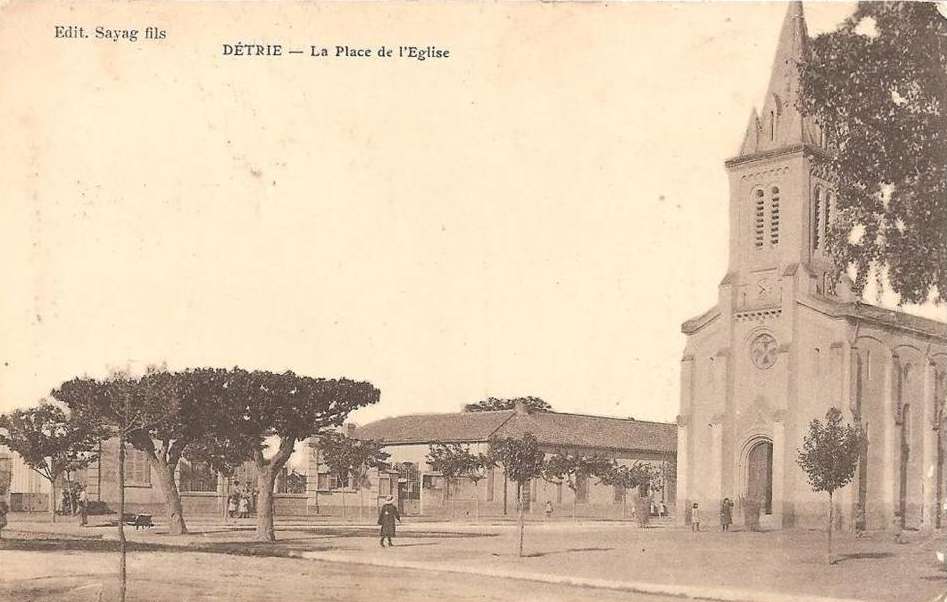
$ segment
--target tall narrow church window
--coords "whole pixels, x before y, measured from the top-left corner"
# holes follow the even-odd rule
[[[818,250],[821,246],[822,220],[822,191],[820,187],[816,187],[813,202],[812,231],[812,250]]]
[[[771,191],[772,195],[770,201],[770,243],[774,246],[778,245],[779,241],[779,214],[780,192],[778,187],[772,187]]]
[[[771,141],[775,141],[776,119],[776,115],[775,111],[770,111],[770,137]]]
[[[765,210],[764,193],[762,189],[756,189],[754,224],[754,245],[758,248],[762,247],[764,243],[764,226]]]

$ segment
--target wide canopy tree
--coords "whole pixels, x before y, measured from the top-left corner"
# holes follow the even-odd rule
[[[811,58],[802,66],[803,110],[815,116],[827,136],[829,148],[828,166],[838,182],[836,216],[827,241],[840,270],[855,268],[855,292],[861,295],[871,273],[887,283],[906,303],[940,302],[947,291],[947,88],[947,20],[938,13],[935,2],[860,2],[853,15],[832,32],[818,36],[811,45]]]
[[[207,436],[219,426],[221,409],[220,399],[228,372],[220,369],[201,368],[179,372],[151,369],[143,376],[100,382],[89,379],[75,379],[62,384],[52,395],[66,403],[77,413],[125,429],[124,438],[132,446],[145,454],[165,498],[170,535],[179,535],[187,532],[178,486],[174,476],[180,460],[188,445]],[[121,385],[123,392],[121,400],[118,389]]]
[[[524,396],[526,397],[504,398],[490,397],[471,404],[467,404],[464,409],[469,412],[497,411],[514,409],[517,403],[522,403],[525,408],[529,411],[551,411],[552,407],[549,403],[538,397],[534,396]]]
[[[227,375],[221,391],[220,403],[221,415],[230,417],[200,445],[210,448],[203,456],[215,466],[236,466],[243,459],[251,459],[257,468],[258,492],[256,538],[261,541],[274,541],[273,495],[276,478],[291,456],[296,444],[312,436],[330,431],[341,425],[353,410],[378,402],[380,391],[369,383],[345,379],[326,379],[301,376],[289,371],[282,373],[263,371],[250,371],[234,368]],[[271,446],[276,450],[269,454]]]
[[[52,521],[55,521],[57,482],[62,475],[84,468],[97,458],[96,452],[102,433],[97,423],[84,420],[68,414],[60,406],[50,403],[43,403],[38,406],[16,410],[0,416],[0,443],[18,454],[27,466],[50,482],[49,509]]]

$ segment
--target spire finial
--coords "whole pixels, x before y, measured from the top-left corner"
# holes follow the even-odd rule
[[[769,83],[758,121],[758,129],[753,137],[748,129],[740,154],[745,155],[781,147],[804,143],[818,144],[818,139],[812,139],[815,126],[804,119],[799,109],[801,90],[799,67],[808,57],[808,37],[802,1],[789,2],[780,32]],[[756,144],[747,144],[747,140],[757,140]],[[753,128],[752,119],[748,128]]]

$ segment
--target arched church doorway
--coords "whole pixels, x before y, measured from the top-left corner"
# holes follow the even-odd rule
[[[758,502],[761,514],[772,515],[773,467],[773,446],[771,441],[760,441],[751,448],[747,457],[747,499]]]

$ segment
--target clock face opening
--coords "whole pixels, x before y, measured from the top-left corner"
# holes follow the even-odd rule
[[[774,337],[766,332],[755,337],[750,345],[750,356],[755,366],[760,369],[767,369],[776,364],[778,353],[777,349],[778,345]]]

